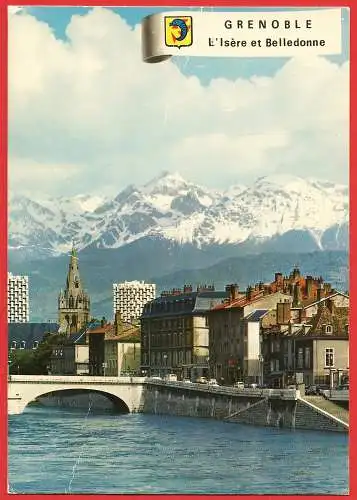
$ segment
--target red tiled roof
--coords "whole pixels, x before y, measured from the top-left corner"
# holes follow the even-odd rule
[[[100,333],[105,334],[113,330],[114,327],[115,326],[110,323],[108,323],[103,326],[99,326],[95,328],[89,329],[88,329],[87,333],[89,334],[96,333],[94,334]]]
[[[231,302],[227,303],[220,304],[212,309],[213,311],[227,309],[244,307],[262,298],[273,294],[274,292],[267,294],[263,295],[263,290],[261,290],[254,292],[253,290],[251,298],[249,299],[245,296],[239,298]]]

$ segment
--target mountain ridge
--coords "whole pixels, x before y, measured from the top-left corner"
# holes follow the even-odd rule
[[[112,198],[103,198],[97,195],[78,195],[71,198],[60,197],[42,201],[20,196],[11,196],[9,206],[9,248],[26,259],[36,257],[36,250],[40,256],[62,255],[68,252],[74,239],[79,250],[90,248],[119,248],[146,237],[162,238],[182,244],[192,244],[199,248],[215,245],[261,245],[293,231],[308,233],[320,250],[348,248],[348,186],[314,179],[303,179],[297,176],[275,175],[259,178],[250,186],[235,185],[223,191],[209,189],[185,180],[178,174],[165,173],[142,186],[129,185]]]

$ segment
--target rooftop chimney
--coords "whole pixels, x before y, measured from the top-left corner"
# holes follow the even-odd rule
[[[116,311],[115,316],[114,327],[115,325],[115,331],[116,335],[118,335],[122,333],[123,329],[123,323],[120,311]]]
[[[319,285],[318,289],[317,290],[317,300],[320,301],[324,296],[324,287],[322,281]]]
[[[252,298],[252,296],[253,288],[249,285],[247,288],[246,293],[246,297],[249,302]]]
[[[229,285],[230,300],[233,301],[234,301],[238,298],[239,288],[237,284],[233,284]]]
[[[301,301],[301,294],[300,283],[298,282],[294,284],[293,299],[293,307],[297,307],[300,305]]]
[[[306,294],[307,298],[312,298],[313,296],[313,281],[314,281],[312,276],[307,276],[306,279]]]
[[[291,318],[291,305],[289,300],[286,301],[277,303],[277,324],[288,324]]]
[[[283,276],[282,273],[278,272],[280,273],[275,273],[275,283],[277,283],[281,284],[283,280]]]

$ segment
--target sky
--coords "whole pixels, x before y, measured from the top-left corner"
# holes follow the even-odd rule
[[[349,75],[349,18],[347,9],[342,10],[343,53],[337,56],[298,59],[292,58],[221,58],[179,57],[154,65],[141,62],[140,21],[146,15],[170,9],[132,8],[29,7],[12,9],[9,13],[9,168],[10,189],[14,193],[40,197],[44,193],[51,196],[71,196],[83,193],[112,196],[129,184],[144,184],[163,171],[178,172],[186,179],[206,187],[224,189],[235,184],[249,184],[259,177],[274,174],[288,174],[325,179],[340,183],[348,183]]]

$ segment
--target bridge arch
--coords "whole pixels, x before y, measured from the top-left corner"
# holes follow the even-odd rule
[[[129,413],[130,409],[125,401],[116,395],[106,391],[93,388],[63,388],[49,391],[48,390],[36,397],[32,401],[28,401],[27,406],[33,402],[38,401],[45,406],[55,406],[71,408],[81,408],[97,410],[97,409],[106,410],[112,410],[118,413]]]
[[[122,412],[136,412],[141,410],[144,386],[144,382],[143,378],[115,378],[93,377],[85,376],[81,377],[59,376],[29,376],[13,375],[9,378],[8,393],[8,410],[10,414],[17,414],[22,413],[26,406],[31,402],[45,395],[50,394],[60,396],[64,394],[70,395],[72,393],[68,391],[76,391],[85,394],[84,398],[91,394],[96,394],[97,399],[105,396],[113,404],[115,408]],[[91,399],[96,399],[93,395]],[[72,392],[73,395],[77,392]]]

